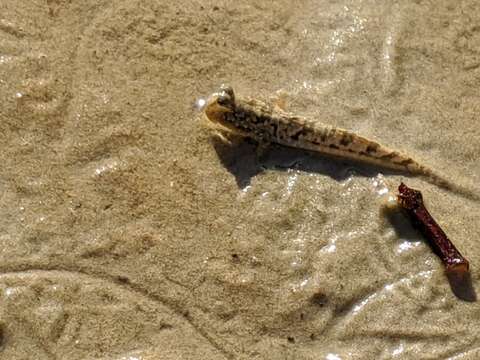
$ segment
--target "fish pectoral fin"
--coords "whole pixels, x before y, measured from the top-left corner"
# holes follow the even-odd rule
[[[258,162],[261,163],[265,160],[268,154],[268,152],[271,146],[271,143],[269,142],[259,142],[256,148],[256,157]]]
[[[222,142],[230,146],[235,146],[243,142],[245,138],[245,137],[242,136],[227,130],[216,128],[213,134],[216,137]]]

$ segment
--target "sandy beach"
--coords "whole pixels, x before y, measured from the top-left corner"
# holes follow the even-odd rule
[[[417,177],[412,177],[274,145],[259,159],[254,142],[243,139],[228,144],[206,125],[200,106],[223,83],[232,85],[238,95],[272,101],[281,98],[290,113],[349,130],[407,154],[457,184],[480,194],[480,3],[476,1],[313,1],[224,1],[50,0],[34,1],[0,0],[0,359],[132,360],[229,359],[237,360],[480,359],[480,306],[474,296],[462,299],[453,292],[442,263],[401,212],[384,206],[402,181],[423,193],[427,207],[471,265],[471,294],[480,291],[480,203]]]

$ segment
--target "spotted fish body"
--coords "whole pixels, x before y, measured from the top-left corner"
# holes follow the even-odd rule
[[[277,143],[285,146],[297,148],[371,164],[382,167],[425,177],[432,182],[440,186],[468,196],[472,193],[456,185],[436,174],[430,169],[420,164],[410,157],[347,130],[327,126],[305,118],[289,115],[281,110],[260,101],[252,99],[237,100],[231,87],[224,86],[211,97],[205,108],[205,113],[208,119],[222,128],[239,135],[252,138],[261,143]]]

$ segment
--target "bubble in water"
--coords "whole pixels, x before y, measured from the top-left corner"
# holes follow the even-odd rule
[[[205,98],[200,98],[195,101],[195,106],[196,110],[201,111],[203,110],[207,102]]]
[[[341,360],[341,358],[338,354],[330,353],[328,354],[327,355],[325,359],[328,360]]]

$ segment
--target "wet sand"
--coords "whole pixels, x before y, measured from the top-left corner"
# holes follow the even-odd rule
[[[364,359],[477,359],[480,355],[480,305],[459,299],[452,291],[440,261],[400,213],[382,211],[382,204],[402,180],[423,192],[429,209],[471,265],[473,290],[479,290],[480,204],[416,178],[386,173],[300,151],[273,147],[262,160],[257,159],[254,144],[242,141],[227,145],[206,128],[196,104],[223,83],[233,84],[238,94],[268,99],[283,90],[289,111],[353,131],[404,152],[456,182],[477,187],[480,179],[480,94],[480,5],[475,1],[451,2],[304,1],[300,6],[284,0],[273,3],[238,1],[82,1],[50,0],[40,2],[3,0],[0,5],[0,272],[0,359]]]

